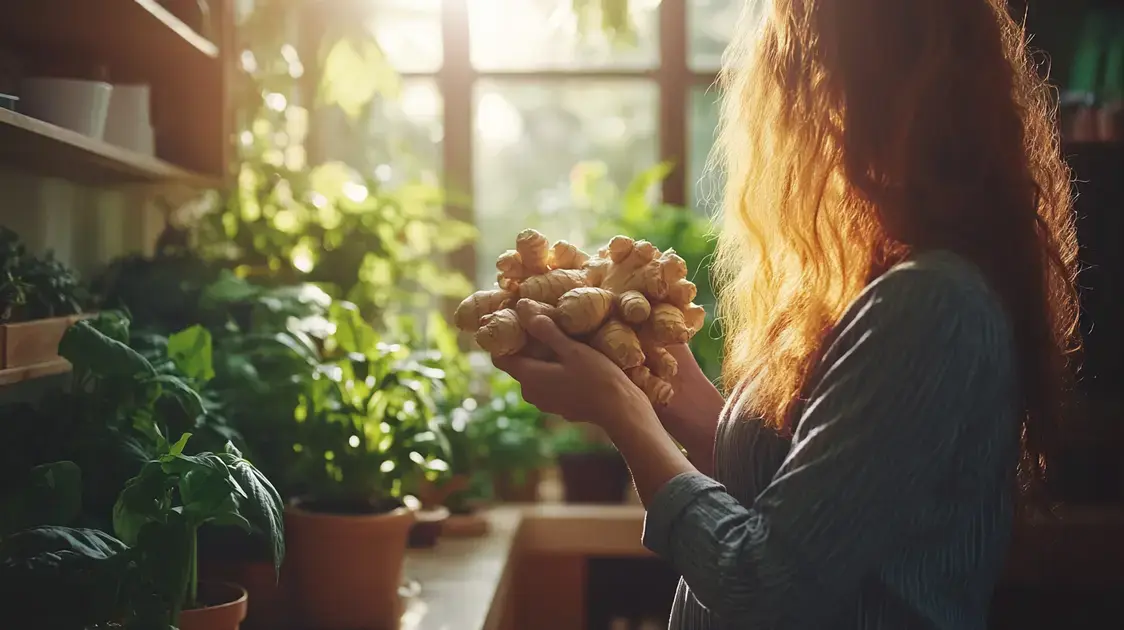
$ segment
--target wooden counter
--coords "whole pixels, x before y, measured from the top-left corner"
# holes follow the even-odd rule
[[[420,592],[409,601],[401,630],[529,630],[531,617],[536,630],[577,629],[584,627],[584,600],[585,560],[592,557],[644,557],[652,555],[640,545],[644,509],[636,505],[602,506],[541,504],[499,507],[487,513],[493,530],[488,536],[474,539],[442,539],[434,549],[409,551],[406,566],[406,577],[420,582]],[[1124,584],[1124,509],[1070,509],[1059,512],[1057,520],[1023,523],[1017,528],[1012,556],[1004,583],[1032,586]]]

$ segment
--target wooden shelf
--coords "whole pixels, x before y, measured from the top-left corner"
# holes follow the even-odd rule
[[[115,75],[112,80],[156,79],[173,67],[197,63],[218,63],[219,47],[194,31],[153,0],[24,0],[7,4],[0,12],[0,41],[4,47],[18,52],[31,53],[38,59],[79,60],[92,66],[105,65]]]
[[[0,109],[0,162],[10,167],[40,175],[59,177],[82,183],[95,185],[139,183],[180,183],[191,186],[212,187],[220,185],[217,179],[190,172],[156,158],[136,153],[18,113]]]
[[[36,365],[0,370],[0,386],[5,386],[44,377],[66,373],[71,370],[71,364],[64,358],[53,361]]]

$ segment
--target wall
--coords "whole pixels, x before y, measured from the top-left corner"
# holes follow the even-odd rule
[[[80,186],[64,180],[41,178],[10,170],[0,170],[0,224],[17,232],[34,251],[54,250],[57,256],[86,277],[112,258],[128,252],[149,251],[163,224],[162,215],[152,201],[151,190],[132,186],[122,186],[106,189]]]

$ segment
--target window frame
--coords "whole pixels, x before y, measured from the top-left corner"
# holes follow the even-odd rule
[[[540,81],[582,79],[646,79],[655,83],[658,95],[658,135],[659,159],[676,165],[662,186],[662,198],[669,204],[684,206],[688,203],[689,116],[691,92],[694,87],[714,83],[718,73],[692,69],[689,56],[688,0],[663,0],[658,7],[658,64],[654,69],[642,70],[555,69],[534,71],[485,71],[474,68],[471,61],[468,10],[468,0],[443,0],[441,4],[442,64],[436,72],[402,72],[404,78],[434,79],[442,96],[444,133],[442,156],[443,178],[449,188],[463,193],[466,199],[475,199],[473,146],[474,120],[474,90],[478,81],[492,79],[507,81],[529,80]],[[450,262],[454,268],[475,274],[476,264],[475,244],[451,254]],[[450,217],[475,224],[472,204],[465,206],[451,204],[445,208]]]

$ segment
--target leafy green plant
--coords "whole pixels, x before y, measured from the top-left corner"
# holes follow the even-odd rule
[[[78,628],[123,617],[125,609],[123,591],[127,549],[123,543],[99,530],[69,527],[81,509],[81,470],[71,461],[58,461],[36,466],[17,475],[7,475],[0,499],[0,560],[0,609],[13,618],[32,619],[44,628]]]
[[[279,571],[284,555],[282,500],[270,482],[230,444],[224,452],[187,455],[182,452],[191,434],[185,434],[176,442],[162,444],[157,458],[145,464],[140,473],[125,485],[114,508],[113,521],[115,533],[132,548],[137,577],[133,587],[145,596],[132,612],[147,618],[165,610],[168,617],[160,622],[176,626],[180,611],[198,606],[197,532],[204,523],[235,525],[264,533],[270,540],[275,569]]]
[[[549,439],[550,452],[555,456],[568,454],[602,452],[614,452],[614,448],[610,443],[591,440],[579,425],[567,424],[552,432]]]
[[[530,472],[543,466],[548,460],[549,454],[541,412],[522,398],[519,383],[501,371],[493,370],[488,376],[489,392],[486,401],[471,410],[471,416],[465,427],[464,432],[482,468],[492,476],[503,474],[512,475],[517,483]]]
[[[24,321],[69,315],[80,313],[86,297],[84,290],[73,272],[49,253],[41,257],[30,253],[14,232],[6,228],[0,228],[0,322]]]
[[[305,493],[322,502],[355,506],[369,505],[372,500],[397,500],[403,496],[404,485],[417,473],[433,478],[448,473],[448,445],[434,421],[437,401],[445,375],[442,370],[427,366],[402,345],[384,342],[382,336],[364,321],[355,305],[345,302],[333,302],[328,316],[335,329],[323,342],[320,359],[294,413],[298,424],[297,473]]]

